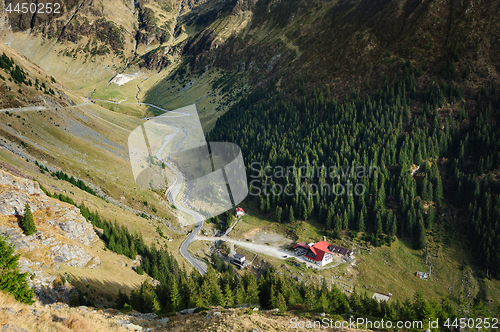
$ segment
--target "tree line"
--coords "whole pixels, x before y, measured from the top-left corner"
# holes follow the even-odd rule
[[[68,182],[82,190],[87,192],[91,194],[92,195],[97,196],[99,197],[91,187],[86,185],[81,179],[76,180],[73,176],[69,176],[65,173],[61,171],[50,172],[48,168],[37,161],[35,161],[35,165],[39,168],[43,175],[46,172],[51,174],[54,178]]]

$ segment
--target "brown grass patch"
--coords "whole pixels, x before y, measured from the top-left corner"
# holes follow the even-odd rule
[[[55,310],[51,307],[42,305],[37,303],[32,306],[22,304],[16,301],[10,296],[0,291],[0,327],[4,325],[10,325],[25,329],[28,331],[38,331],[42,332],[55,331],[75,331],[84,332],[107,331],[126,331],[126,329],[117,326],[113,320],[105,318],[97,312],[95,313],[90,312],[84,313],[75,308],[63,308],[59,310]]]

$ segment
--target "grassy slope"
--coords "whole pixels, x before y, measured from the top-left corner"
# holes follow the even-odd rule
[[[247,87],[246,78],[244,75],[236,75],[233,73],[217,69],[210,69],[202,73],[187,76],[181,79],[177,76],[168,74],[164,75],[156,75],[152,76],[141,85],[142,93],[138,96],[145,102],[160,106],[171,110],[193,104],[195,104],[199,113],[201,124],[207,134],[215,125],[217,118],[224,114],[232,103],[240,98]],[[224,82],[214,87],[215,82]],[[182,63],[177,66],[184,66]]]
[[[13,59],[15,64],[21,67],[26,74],[26,81],[31,81],[33,85],[19,84],[14,81],[9,73],[4,69],[0,69],[0,81],[2,86],[0,89],[0,108],[4,108],[19,107],[34,104],[40,105],[46,102],[51,103],[55,102],[64,105],[68,104],[69,100],[62,94],[68,91],[60,83],[52,81],[53,77],[46,72],[39,66],[28,60],[16,51],[0,42],[0,54],[5,53],[8,57]],[[40,84],[45,84],[47,89],[51,89],[55,92],[55,96],[43,93],[42,88],[38,91],[35,87],[35,83],[37,79]]]
[[[155,207],[159,216],[171,218],[171,213],[162,194],[138,188],[133,179],[128,157],[128,133],[142,122],[130,116],[121,116],[96,106],[86,106],[85,109],[66,109],[62,111],[50,111],[18,113],[14,116],[9,116],[3,113],[0,128],[5,141],[15,141],[14,145],[19,147],[21,141],[27,144],[25,151],[43,164],[61,169],[69,174],[74,175],[100,187],[108,194],[123,204],[152,213]],[[42,175],[36,166],[16,157],[2,149],[1,152],[2,160],[19,168],[29,176],[35,177],[51,191],[75,192],[75,201],[79,202],[83,200],[92,208],[99,210],[106,218],[125,223],[130,219],[144,224],[145,220],[122,210],[96,197],[86,193],[66,182],[57,180],[47,174]],[[148,235],[156,232],[147,230]],[[144,206],[144,201],[148,201],[148,206]],[[12,126],[7,126],[8,121]]]
[[[115,74],[115,70],[123,67],[125,63],[122,59],[114,54],[93,57],[82,51],[88,42],[96,42],[97,38],[95,35],[85,36],[79,36],[77,44],[69,42],[60,43],[53,39],[42,38],[41,34],[32,34],[28,35],[22,32],[14,33],[7,31],[0,34],[0,40],[5,44],[13,48],[66,84],[68,87],[77,89],[86,94],[91,91],[84,89],[95,82],[103,80],[106,82]],[[109,0],[102,4],[92,4],[94,10],[103,8],[102,18],[111,22],[122,31],[124,38],[124,47],[123,52],[126,58],[132,57],[135,47],[136,20],[134,16],[134,8],[133,3],[119,0]],[[77,20],[81,23],[86,20],[92,23],[100,18],[91,14],[88,7],[84,5],[75,17],[73,21]],[[66,56],[62,54],[66,51],[72,51],[80,49],[76,56]],[[59,20],[66,22],[67,18],[63,17]]]
[[[38,112],[19,113],[13,116],[1,114],[0,132],[5,142],[23,150],[43,164],[63,171],[98,186],[115,199],[128,206],[174,220],[170,209],[161,192],[153,192],[137,188],[132,176],[128,155],[127,141],[129,133],[143,121],[137,120],[150,112],[150,108],[144,106],[101,103],[104,108],[95,105]],[[54,55],[62,46],[45,44],[33,47],[38,44],[31,39],[22,39],[12,35],[9,37],[16,47],[28,53],[36,49],[40,52],[36,54],[42,65],[53,71],[53,64],[63,61],[62,72],[55,71],[64,82],[75,90],[64,90],[77,105],[85,101],[80,96],[95,90],[94,98],[134,103],[140,86],[141,91],[146,91],[167,73],[146,72],[145,75],[122,86],[107,83],[114,74],[111,67],[98,62],[88,62],[82,65],[82,59],[60,58]],[[157,222],[144,219],[84,192],[66,182],[41,174],[36,165],[30,164],[6,151],[2,150],[0,154],[0,160],[13,165],[25,175],[29,177],[35,177],[52,192],[62,192],[78,203],[83,201],[92,210],[98,210],[104,218],[126,225],[132,232],[136,231],[142,233],[147,243],[164,243],[155,229],[160,226],[165,234],[174,241],[167,243],[173,248],[179,247],[182,240],[182,234],[175,233]],[[188,105],[193,93],[201,84],[187,90],[183,95],[190,95],[172,107]],[[172,252],[179,260],[183,260],[175,248]],[[27,148],[20,148],[21,141],[27,143]],[[142,202],[148,201],[147,208]],[[139,100],[144,95],[139,92]],[[40,55],[47,53],[46,57]]]
[[[160,216],[170,217],[169,209],[165,206],[163,198],[156,193],[138,188],[133,180],[128,154],[128,134],[142,122],[131,116],[120,116],[94,105],[77,108],[66,108],[62,110],[49,110],[45,111],[17,113],[12,116],[2,113],[1,117],[0,132],[7,140],[14,141],[19,145],[21,141],[27,144],[26,151],[40,162],[49,166],[59,168],[68,173],[83,179],[103,189],[108,195],[121,202],[133,207],[150,210],[155,206]],[[143,206],[143,201],[149,201],[148,207]],[[10,122],[10,126],[5,125]]]
[[[127,329],[118,326],[111,320],[105,318],[98,313],[84,313],[76,308],[59,310],[38,304],[31,306],[19,303],[7,294],[0,292],[0,310],[9,312],[9,309],[18,311],[16,313],[2,314],[0,317],[0,326],[4,326],[4,329],[10,329],[6,325],[14,326],[25,330],[34,330],[43,332],[54,331],[79,331],[83,332],[106,331],[127,331]],[[55,317],[70,318],[59,322],[53,317]],[[11,330],[16,329],[11,326]]]

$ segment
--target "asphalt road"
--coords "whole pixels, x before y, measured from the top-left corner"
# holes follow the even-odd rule
[[[174,185],[167,189],[166,194],[168,201],[179,210],[192,216],[195,222],[195,228],[188,236],[182,244],[180,248],[180,253],[186,260],[202,274],[206,273],[207,268],[205,263],[193,257],[188,250],[188,246],[197,239],[197,235],[203,226],[204,218],[199,214],[177,203],[176,199],[184,179],[183,175],[168,161],[162,158],[162,153],[170,141],[179,131],[178,127],[171,126],[175,131],[175,133],[169,135],[164,138],[164,142],[156,154],[156,157],[164,162],[164,164],[168,166],[176,176],[176,181]]]
[[[188,247],[192,242],[196,241],[198,232],[200,231],[202,227],[204,222],[204,218],[197,213],[178,204],[175,199],[179,191],[183,181],[183,175],[169,163],[167,162],[167,166],[174,172],[177,178],[174,186],[170,187],[166,194],[168,199],[170,203],[176,207],[177,209],[190,215],[194,218],[196,226],[195,228],[189,235],[182,244],[180,248],[180,252],[182,256],[202,274],[206,273],[206,265],[202,262],[193,257],[188,251]]]

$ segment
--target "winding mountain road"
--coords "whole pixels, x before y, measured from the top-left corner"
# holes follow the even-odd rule
[[[204,218],[199,214],[176,202],[176,197],[178,194],[184,180],[182,173],[177,170],[171,163],[171,162],[162,158],[161,155],[163,151],[172,139],[174,137],[179,133],[179,129],[175,126],[171,126],[175,131],[175,133],[165,136],[163,144],[157,152],[156,157],[168,166],[176,176],[176,181],[174,185],[167,189],[165,194],[169,202],[178,210],[192,216],[195,222],[195,228],[188,236],[182,244],[180,248],[181,255],[195,268],[202,274],[206,273],[207,268],[205,263],[193,257],[188,250],[188,246],[193,242],[197,240],[197,235],[203,226],[204,222]],[[95,100],[108,103],[116,104],[139,105],[146,105],[155,108],[164,112],[179,114],[179,115],[173,117],[180,117],[188,115],[187,113],[177,112],[165,109],[158,106],[147,103],[123,103],[111,101],[94,99]],[[0,109],[0,112],[13,112],[36,111],[49,109],[49,107],[43,106],[30,106],[28,107],[12,108]],[[86,98],[84,98],[84,103],[70,106],[71,107],[76,107],[88,105],[94,101]],[[177,145],[177,147],[183,141],[181,140]],[[148,118],[144,120],[150,120]],[[183,132],[187,135],[187,132]]]
[[[206,272],[207,267],[204,263],[198,260],[191,255],[188,250],[188,246],[193,242],[197,240],[197,235],[203,226],[204,220],[202,216],[195,212],[189,209],[178,204],[175,199],[181,187],[183,180],[182,174],[169,163],[167,163],[168,167],[173,171],[177,178],[175,185],[169,188],[166,194],[168,199],[170,203],[176,207],[177,209],[190,215],[194,218],[196,225],[195,229],[188,236],[182,244],[180,248],[180,252],[182,256],[202,274]]]
[[[192,216],[195,222],[195,228],[188,236],[181,245],[180,250],[181,255],[195,268],[202,274],[206,273],[206,264],[199,260],[198,260],[191,255],[188,250],[188,246],[193,242],[197,240],[197,235],[203,226],[204,222],[204,218],[199,214],[180,204],[175,200],[177,196],[184,180],[182,173],[174,167],[172,163],[162,157],[162,154],[164,150],[173,138],[179,133],[179,129],[176,126],[168,125],[176,131],[172,134],[168,135],[164,137],[164,141],[162,145],[158,150],[155,155],[159,160],[163,161],[176,176],[175,184],[169,187],[165,193],[168,200],[176,209]],[[176,147],[180,150],[179,145],[185,138],[178,142]],[[171,111],[163,110],[170,113]],[[179,112],[174,113],[185,114]],[[184,131],[186,135],[188,134]]]
[[[177,170],[171,163],[161,157],[161,153],[170,141],[180,130],[176,127],[172,127],[177,131],[173,134],[169,135],[165,137],[165,141],[162,146],[157,152],[156,157],[164,162],[176,176],[176,183],[168,188],[165,194],[169,202],[178,210],[186,213],[192,216],[196,225],[194,231],[192,231],[181,245],[180,250],[181,255],[203,275],[206,271],[206,265],[192,256],[188,250],[188,246],[193,242],[197,240],[197,235],[204,223],[204,218],[197,213],[177,203],[176,198],[184,180],[182,173]]]
[[[181,255],[195,268],[202,274],[206,273],[207,268],[205,263],[193,257],[188,250],[188,246],[193,242],[197,240],[197,235],[203,226],[204,222],[204,218],[199,214],[180,204],[176,201],[176,198],[184,181],[182,173],[175,168],[170,161],[164,159],[161,155],[163,151],[173,138],[179,133],[179,129],[176,126],[168,125],[175,130],[175,132],[164,137],[164,141],[162,145],[155,155],[159,160],[163,161],[176,176],[176,183],[168,188],[165,194],[168,200],[176,209],[192,216],[195,222],[195,228],[188,236],[181,245],[180,250]],[[165,109],[155,105],[147,103],[125,103],[94,99],[98,101],[116,104],[137,105],[144,105],[152,107],[165,112],[179,114],[180,117],[188,115],[187,113],[178,112]],[[180,149],[178,146],[185,138],[176,145]],[[188,134],[184,131],[186,135]],[[150,118],[145,119],[149,120]]]

